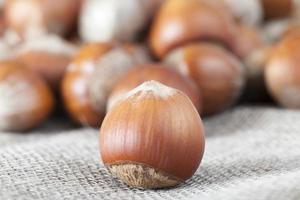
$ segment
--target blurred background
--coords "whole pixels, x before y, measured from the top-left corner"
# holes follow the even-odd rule
[[[99,127],[106,113],[129,91],[148,80],[155,80],[184,92],[192,101],[202,117],[214,116],[239,104],[273,106],[289,109],[300,109],[300,30],[300,0],[253,0],[249,1],[231,0],[64,0],[57,1],[49,0],[0,0],[0,7],[0,131],[29,131],[54,118],[70,121],[73,127],[87,126]]]

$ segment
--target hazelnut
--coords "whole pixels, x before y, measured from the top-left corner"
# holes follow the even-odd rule
[[[222,6],[216,5],[213,1],[207,0],[174,0],[170,1],[164,1],[154,20],[151,30],[150,37],[150,46],[157,57],[162,58],[169,52],[175,48],[191,42],[207,39],[216,41],[229,47],[229,48],[233,48],[233,44],[236,33],[236,24],[233,18],[226,9],[222,9]]]
[[[165,61],[170,67],[175,68],[183,74],[192,78],[197,84],[202,96],[203,102],[203,114],[210,115],[221,111],[232,104],[240,97],[245,81],[245,70],[243,64],[232,53],[221,47],[210,43],[198,43],[196,44],[191,44],[175,50],[166,57]]]
[[[300,109],[300,72],[299,68],[300,46],[300,33],[298,36],[288,37],[284,38],[279,44],[275,46],[270,57],[265,70],[265,78],[268,90],[274,99],[281,105],[288,108],[293,108]]]
[[[251,0],[247,1],[235,0],[220,0],[218,1],[224,2],[229,9],[237,20],[241,23],[249,26],[258,25],[262,22],[263,18],[263,10],[261,2],[261,0]]]
[[[108,111],[124,96],[131,90],[143,83],[147,81],[154,80],[166,85],[177,89],[183,92],[190,98],[197,110],[201,111],[201,106],[200,93],[197,87],[193,81],[187,77],[180,74],[174,70],[168,68],[161,64],[145,64],[134,68],[129,71],[123,76],[119,80],[115,85],[110,95],[108,102]]]
[[[5,6],[5,15],[7,22],[9,28],[15,31],[25,38],[30,37],[34,37],[41,34],[49,32],[57,34],[64,35],[68,33],[73,29],[76,24],[78,14],[81,6],[82,0],[60,0],[59,3],[54,3],[53,0],[8,0]]]
[[[292,14],[293,8],[293,0],[262,0],[262,3],[265,17],[269,19],[270,18],[280,18],[288,16],[291,14]]]
[[[43,35],[45,36],[38,37],[26,41],[22,44],[18,46],[17,50],[15,53],[16,59],[21,63],[25,65],[32,70],[36,72],[44,78],[49,85],[54,91],[58,91],[62,79],[66,69],[71,60],[72,57],[76,51],[76,47],[59,37],[55,35]]]
[[[0,63],[0,130],[5,131],[26,131],[33,128],[37,126],[48,117],[53,107],[54,101],[51,92],[47,86],[40,77],[23,66],[16,62],[8,61],[4,61]]]
[[[115,83],[123,74],[136,65],[145,62],[148,58],[146,54],[141,47],[133,45],[118,45],[110,43],[93,43],[83,47],[75,57],[68,67],[62,83],[62,95],[64,99],[65,105],[72,118],[77,122],[83,125],[95,126],[99,126],[105,114],[107,99],[112,88]]]
[[[156,9],[163,0],[100,0],[89,0],[84,3],[81,14],[80,21],[80,34],[82,38],[86,41],[95,42],[124,41],[131,41],[136,38],[138,33],[142,31],[146,26],[151,17]]]
[[[161,188],[174,186],[183,182],[191,177],[197,169],[201,161],[204,151],[205,142],[203,124],[196,109],[188,97],[180,91],[166,86],[154,81],[149,81],[132,90],[115,105],[106,116],[103,122],[100,132],[100,148],[102,160],[112,175],[117,177],[129,185],[134,187],[143,188]]]

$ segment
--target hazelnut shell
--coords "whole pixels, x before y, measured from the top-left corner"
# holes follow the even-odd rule
[[[300,70],[299,66],[300,50],[300,34],[290,37],[288,36],[283,39],[273,50],[269,60],[265,72],[265,78],[268,90],[276,102],[277,101],[281,105],[288,108],[300,108]]]
[[[170,67],[176,69],[183,74],[193,79],[196,83],[201,93],[203,102],[203,115],[209,115],[214,114],[221,111],[235,103],[242,93],[245,82],[245,69],[243,65],[236,56],[222,47],[208,43],[195,43],[178,49],[172,52],[166,57],[165,62]]]
[[[154,20],[151,30],[150,37],[150,46],[157,57],[162,58],[173,49],[194,41],[205,40],[212,40],[220,43],[230,48],[233,48],[233,44],[236,31],[236,23],[235,23],[232,15],[227,11],[212,1],[204,0],[173,0],[171,1],[164,1]]]
[[[103,162],[112,174],[131,186],[141,188],[161,188],[174,186],[188,179],[194,174],[198,167],[203,156],[205,143],[203,125],[197,111],[188,97],[183,93],[178,90],[173,89],[154,81],[150,81],[145,83],[128,93],[128,95],[109,111],[106,116],[101,127],[100,134],[100,151]]]
[[[35,38],[34,40],[28,40],[16,47],[15,59],[33,71],[37,73],[43,78],[44,78],[51,88],[56,92],[58,91],[64,74],[67,67],[76,51],[76,47],[59,37],[55,35],[47,35]]]
[[[84,46],[68,67],[66,74],[63,80],[62,89],[62,93],[66,107],[73,119],[80,124],[92,126],[99,126],[105,114],[107,100],[113,86],[118,79],[126,72],[137,64],[140,64],[145,61],[143,59],[149,58],[141,52],[140,48],[136,47],[133,45],[120,45],[109,43],[95,43]]]
[[[95,64],[95,60],[102,56],[111,49],[113,48],[113,44],[104,43],[100,44],[96,43],[87,45],[81,48],[78,53],[68,67],[62,83],[62,94],[64,101],[65,106],[70,115],[75,122],[85,125],[94,126],[100,125],[103,114],[98,112],[93,108],[91,104],[89,91],[88,87],[88,83],[90,78],[94,72],[96,67]]]
[[[0,119],[0,129],[6,131],[26,131],[31,129],[37,126],[46,119],[49,115],[53,108],[54,100],[52,95],[47,85],[38,75],[16,62],[8,61],[4,61],[0,63],[0,96],[1,94],[0,103]]]
[[[60,0],[59,3],[55,3],[51,0],[8,0],[5,6],[5,17],[7,21],[8,26],[11,30],[15,31],[20,34],[23,38],[34,37],[41,34],[46,33],[53,33],[61,35],[66,35],[73,29],[76,24],[77,19],[79,12],[81,6],[82,0]]]

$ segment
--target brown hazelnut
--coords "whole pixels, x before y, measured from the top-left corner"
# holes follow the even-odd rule
[[[54,101],[51,93],[49,89],[40,77],[33,72],[16,62],[3,61],[0,64],[0,130],[5,131],[26,131],[33,128],[37,126],[48,117],[53,107]]]
[[[147,81],[151,81],[152,80],[157,81],[163,84],[177,89],[185,93],[191,100],[198,111],[201,111],[201,101],[200,94],[199,90],[194,82],[190,79],[180,74],[174,70],[168,68],[161,64],[145,64],[134,68],[129,71],[124,75],[119,80],[115,85],[110,95],[108,102],[108,111],[124,96],[131,90],[143,83]]]
[[[141,188],[161,188],[174,186],[183,182],[191,177],[197,169],[201,161],[204,151],[205,142],[203,125],[200,117],[192,103],[186,95],[182,92],[154,81],[149,81],[132,90],[115,106],[108,113],[105,118],[101,127],[100,134],[100,149],[103,162],[113,176],[115,176],[131,186]]]
[[[222,9],[222,6],[218,6],[213,1],[207,0],[173,0],[169,1],[164,1],[154,20],[151,30],[150,37],[150,46],[157,57],[162,58],[169,52],[175,48],[191,42],[207,39],[216,41],[229,47],[229,48],[233,48],[233,44],[236,33],[236,24],[233,18],[226,9]]]
[[[269,19],[270,18],[279,18],[289,16],[291,13],[292,15],[293,7],[293,0],[262,0],[262,3],[264,11],[265,17]]]
[[[128,45],[117,45],[110,43],[95,43],[84,46],[75,57],[69,66],[63,80],[62,89],[62,93],[66,107],[72,118],[77,122],[83,125],[99,126],[105,114],[107,99],[112,88],[116,81],[128,70],[138,64],[145,62],[148,58],[146,54],[140,46]]]
[[[59,37],[54,35],[46,35],[48,36],[37,37],[34,39],[28,40],[23,43],[17,47],[17,51],[15,53],[16,59],[21,63],[22,63],[32,70],[36,72],[44,78],[49,85],[54,91],[58,91],[64,74],[67,67],[70,62],[72,57],[76,51],[76,47]]]
[[[171,67],[175,68],[183,74],[190,77],[195,81],[199,88],[203,99],[203,114],[210,115],[221,111],[234,103],[238,99],[242,92],[245,81],[245,69],[242,63],[232,53],[221,47],[210,43],[198,43],[194,44],[188,45],[173,51],[166,57],[165,62]]]
[[[300,50],[300,33],[298,36],[288,37],[284,38],[273,50],[265,70],[265,76],[267,87],[270,93],[274,99],[281,105],[288,108],[300,108],[300,70],[299,66]]]
[[[8,0],[5,6],[5,15],[8,25],[10,29],[15,31],[25,38],[30,37],[34,37],[40,34],[46,33],[48,32],[57,34],[64,35],[68,33],[73,29],[76,24],[78,14],[81,6],[82,0],[60,0],[58,4],[52,1],[54,0]]]
[[[163,0],[100,0],[89,0],[84,3],[81,14],[80,21],[80,34],[82,38],[86,41],[93,42],[98,42],[121,41],[125,42],[134,40],[137,36],[146,26],[157,8]]]

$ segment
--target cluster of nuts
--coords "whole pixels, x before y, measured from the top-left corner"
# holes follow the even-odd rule
[[[298,0],[125,0],[60,0],[57,4],[50,0],[7,0],[0,4],[0,131],[26,131],[38,126],[50,116],[54,108],[63,107],[73,121],[82,126],[100,127],[100,144],[102,160],[112,174],[132,186],[143,188],[158,188],[174,186],[190,178],[198,168],[204,152],[204,131],[201,118],[219,113],[236,103],[243,96],[252,101],[262,102],[270,96],[283,107],[300,109],[300,69],[297,65],[300,61],[300,4]]]

